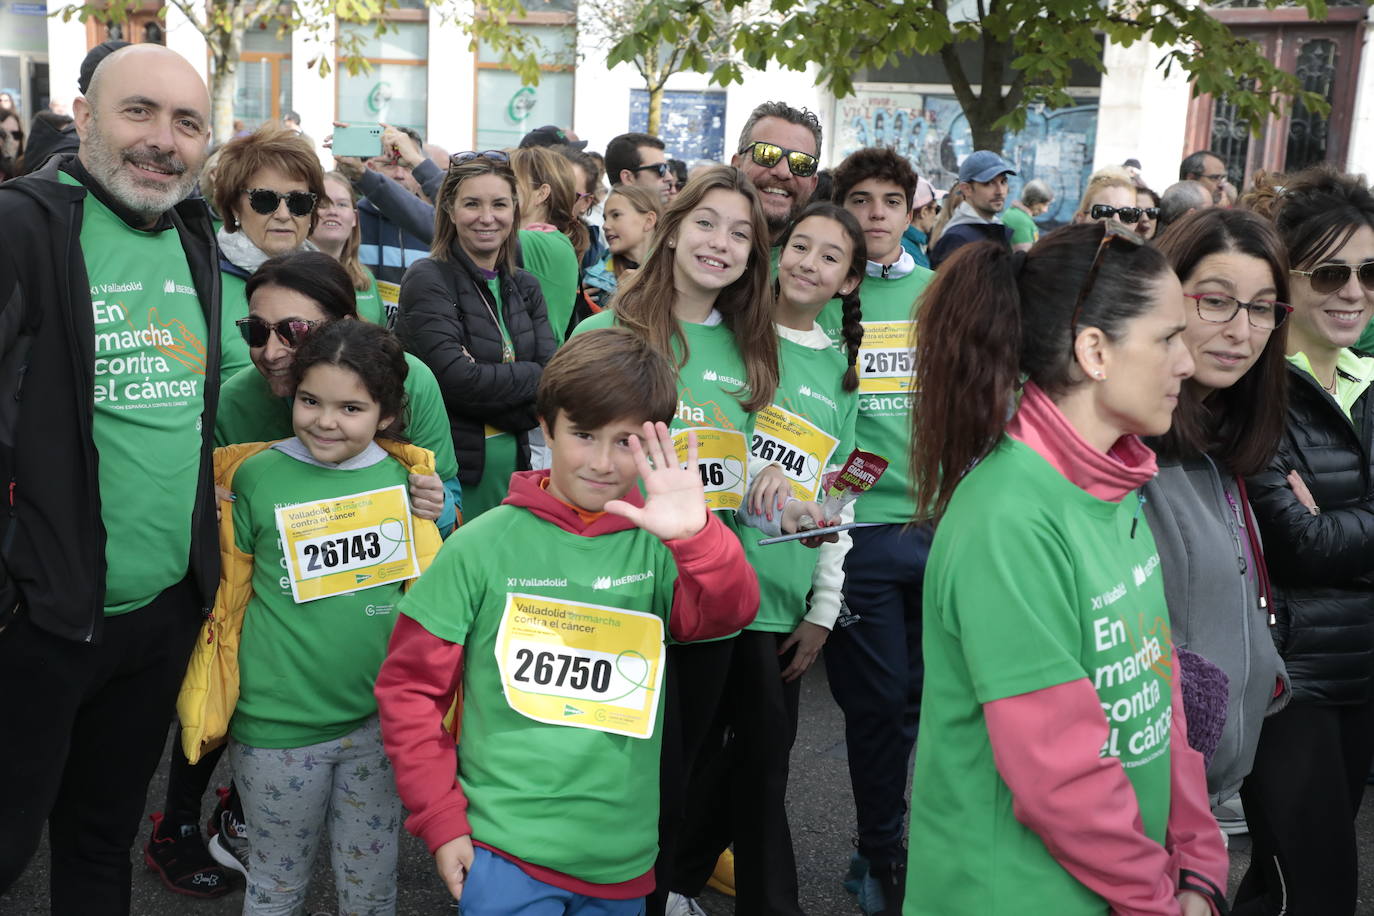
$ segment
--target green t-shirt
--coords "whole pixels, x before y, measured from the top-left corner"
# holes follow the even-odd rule
[[[529,862],[593,883],[617,883],[637,877],[651,869],[657,853],[662,696],[659,690],[655,727],[646,739],[577,726],[588,719],[575,698],[565,699],[561,712],[569,725],[528,718],[508,703],[500,667],[500,631],[511,594],[533,596],[547,604],[568,602],[651,615],[667,623],[678,569],[664,543],[639,528],[589,538],[568,532],[520,507],[501,506],[460,528],[445,543],[434,563],[401,602],[400,610],[439,638],[464,646],[463,699],[458,777],[466,795],[473,838]],[[493,545],[518,545],[517,549],[493,549]]]
[[[359,316],[365,320],[383,327],[389,327],[386,309],[382,301],[376,279],[367,268],[363,267],[370,280],[369,287],[366,291],[356,291],[355,300]]]
[[[253,556],[252,595],[244,616],[240,648],[240,696],[229,729],[233,738],[250,746],[272,748],[301,747],[345,736],[377,711],[372,689],[395,621],[394,609],[403,592],[399,583],[296,604],[284,573],[286,563],[276,524],[275,508],[407,484],[407,468],[390,457],[364,469],[340,470],[308,464],[272,448],[246,459],[235,475],[233,513],[236,548]]]
[[[221,313],[221,367],[220,378],[222,383],[252,363],[249,348],[236,324],[238,320],[248,317],[248,307],[246,295],[246,279],[221,269],[222,308]]]
[[[469,522],[490,509],[500,505],[508,493],[510,476],[518,468],[519,442],[515,435],[488,424],[485,428],[485,444],[482,476],[475,486],[466,487],[464,491],[464,522]],[[513,346],[504,318],[499,278],[487,279],[487,287],[500,334],[513,360]]]
[[[178,232],[170,227],[149,233],[131,228],[91,193],[84,198],[80,242],[90,286],[94,331],[94,389],[93,438],[97,453],[107,569],[104,611],[108,616],[138,609],[186,576],[200,462],[208,328]],[[76,186],[80,182],[61,172],[59,180]]]
[[[841,380],[848,366],[845,357],[835,348],[819,350],[785,339],[779,339],[780,383],[772,407],[756,419],[751,444],[752,455],[788,466],[788,478],[809,489],[811,480],[820,478],[826,465],[843,462],[853,448],[858,392],[844,392]],[[794,631],[807,612],[806,600],[819,552],[793,541],[759,547],[757,542],[766,535],[755,529],[742,527],[738,530],[747,556],[759,579],[761,603],[755,620],[746,629],[785,633]],[[819,442],[829,454],[821,454],[813,446]],[[813,425],[813,430],[801,425],[796,418]]]
[[[885,458],[890,465],[874,487],[855,502],[855,520],[863,523],[904,524],[912,520],[916,510],[909,489],[910,424],[913,329],[912,325],[917,299],[935,275],[933,271],[918,266],[907,276],[894,279],[866,276],[859,288],[865,334],[857,366],[860,382],[855,439],[857,447]],[[817,320],[838,347],[843,347],[841,305],[836,299],[826,305]]]
[[[1016,820],[1012,798],[994,763],[982,705],[1086,678],[1095,685],[1109,731],[1100,755],[1118,758],[1134,790],[1146,835],[1163,845],[1170,806],[1171,675],[1174,656],[1156,546],[1134,492],[1118,503],[1099,500],[1070,482],[1030,447],[1007,438],[960,483],[934,537],[924,584],[923,635],[924,675],[921,730],[913,779],[906,916],[958,913],[1010,914],[1030,911],[1058,916],[1108,916],[1109,905],[1063,869],[1037,834]]]
[[[292,423],[292,398],[274,396],[266,380],[256,368],[250,365],[223,383],[216,417],[215,446],[283,439],[294,435]],[[408,370],[405,386],[409,411],[405,433],[410,442],[434,452],[437,476],[446,481],[456,477],[458,470],[447,413],[437,381],[426,364],[410,353],[405,353]]]
[[[562,232],[522,230],[518,232],[524,269],[537,279],[545,300],[548,320],[557,344],[562,343],[575,306],[580,275],[580,263],[571,241]]]
[[[1014,245],[1038,242],[1039,234],[1039,228],[1032,217],[1018,207],[1012,205],[1007,207],[1002,214],[1002,223],[1014,231],[1010,242]]]

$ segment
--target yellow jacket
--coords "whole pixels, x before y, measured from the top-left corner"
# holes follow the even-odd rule
[[[224,743],[239,694],[239,646],[244,614],[252,593],[253,556],[237,549],[232,514],[227,507],[219,515],[221,575],[212,613],[203,625],[178,697],[177,710],[181,725],[183,749],[189,761],[195,764],[203,754]],[[231,492],[234,474],[246,459],[270,447],[274,443],[262,442],[233,445],[214,450],[215,485]],[[414,474],[431,475],[435,473],[433,453],[421,447],[381,439],[376,442]],[[429,565],[443,543],[435,523],[412,516],[418,563],[422,573]]]

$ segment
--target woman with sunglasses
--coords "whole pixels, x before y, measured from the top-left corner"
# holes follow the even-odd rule
[[[1293,701],[1264,721],[1253,768],[1240,793],[1253,842],[1251,866],[1239,888],[1234,913],[1248,915],[1281,913],[1349,916],[1356,911],[1358,858],[1354,823],[1374,754],[1374,455],[1370,452],[1374,436],[1374,360],[1352,350],[1374,311],[1374,196],[1363,179],[1321,165],[1290,177],[1276,201],[1273,218],[1289,257],[1292,313],[1288,334],[1290,396],[1285,429],[1275,459],[1248,483],[1276,590],[1272,634],[1291,680]]]
[[[250,365],[249,353],[235,324],[247,315],[246,280],[259,266],[271,257],[299,250],[317,250],[307,238],[317,225],[317,204],[326,197],[323,171],[311,143],[295,132],[267,125],[248,135],[235,138],[223,147],[215,170],[214,205],[224,222],[217,235],[222,279],[222,347],[221,380],[226,380]]]
[[[325,195],[319,203],[317,224],[310,236],[310,241],[319,249],[337,260],[346,270],[356,292],[357,311],[362,318],[385,327],[390,325],[390,317],[380,294],[375,276],[360,262],[359,253],[361,237],[357,211],[358,198],[347,178],[339,172],[329,172],[324,175]]]
[[[1085,223],[1102,220],[1114,219],[1128,227],[1136,227],[1141,215],[1137,202],[1137,192],[1135,182],[1123,167],[1111,166],[1099,170],[1091,175],[1073,219],[1073,223]]]
[[[533,403],[543,367],[556,348],[539,283],[533,275],[515,266],[516,230],[520,220],[518,184],[505,152],[465,152],[453,156],[436,200],[434,236],[430,256],[413,264],[403,279],[395,329],[408,349],[432,368],[447,407],[454,448],[459,463],[467,520],[475,517],[504,500],[512,472],[530,468],[529,431],[537,425]]]
[[[1226,833],[1245,833],[1245,822],[1236,795],[1251,766],[1264,719],[1289,701],[1286,672],[1270,635],[1269,616],[1273,595],[1244,479],[1263,470],[1273,458],[1286,423],[1288,282],[1287,255],[1271,223],[1250,212],[1210,208],[1190,213],[1172,225],[1158,245],[1183,284],[1187,326],[1182,336],[1196,364],[1194,374],[1183,386],[1171,430],[1151,443],[1159,456],[1160,474],[1145,487],[1146,514],[1158,548],[1175,644],[1200,655],[1226,673],[1230,689],[1203,700],[1210,718],[1218,727],[1209,732],[1208,790],[1214,815]],[[1205,725],[1199,716],[1195,740]]]
[[[959,913],[1105,916],[1110,913],[1210,915],[1209,893],[1226,886],[1227,855],[1207,804],[1202,757],[1189,747],[1159,562],[1139,491],[1156,473],[1155,457],[1138,437],[1167,433],[1176,402],[1194,364],[1182,337],[1187,324],[1179,282],[1162,256],[1123,226],[1109,222],[1060,228],[1020,254],[986,242],[964,248],[941,270],[923,298],[912,411],[913,473],[922,515],[939,520],[924,583],[924,693],[912,793],[905,916]]]
[[[1136,194],[1136,205],[1140,212],[1139,218],[1135,226],[1136,233],[1148,240],[1153,240],[1158,228],[1159,204],[1159,195],[1155,192],[1137,181]]]

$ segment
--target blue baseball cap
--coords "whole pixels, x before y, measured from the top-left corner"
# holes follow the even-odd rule
[[[997,153],[989,150],[977,150],[969,155],[960,166],[958,178],[962,182],[988,182],[1003,174],[1017,175],[1017,171],[1010,163]]]

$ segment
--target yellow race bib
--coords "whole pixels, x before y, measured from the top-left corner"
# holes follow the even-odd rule
[[[780,464],[795,496],[803,500],[815,500],[819,492],[823,470],[838,444],[838,440],[802,417],[773,404],[756,414],[754,434],[751,445],[751,453],[754,457]]]
[[[642,738],[653,736],[663,675],[664,626],[661,619],[653,614],[510,592],[496,641],[496,655],[505,697],[512,710],[535,721]]]
[[[399,303],[400,284],[377,279],[376,284],[380,300],[383,305],[388,324],[393,326]]]
[[[860,382],[859,389],[860,393],[906,392],[910,390],[914,355],[910,321],[863,321],[864,336],[860,347],[857,368]]]
[[[345,497],[301,503],[274,510],[293,598],[298,603],[331,597],[413,578],[420,575],[406,488],[399,485]]]
[[[725,430],[713,427],[696,427],[691,430],[696,433],[698,445],[698,460],[708,508],[712,510],[736,510],[743,504],[746,484],[748,450],[744,434],[734,430]],[[689,429],[681,429],[674,432],[674,444],[679,460],[686,463]]]

